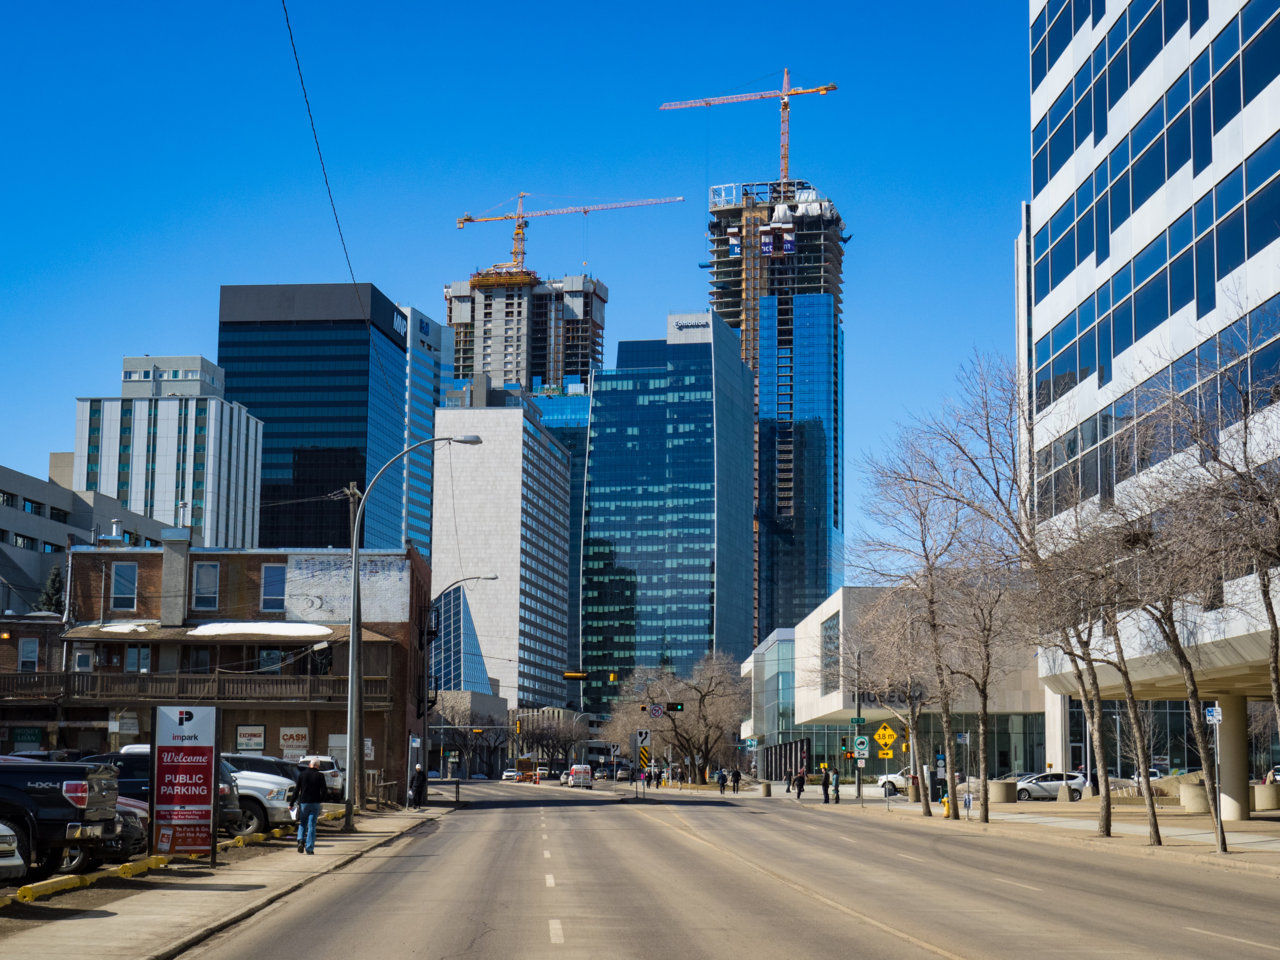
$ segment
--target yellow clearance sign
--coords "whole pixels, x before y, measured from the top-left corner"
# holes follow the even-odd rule
[[[897,734],[892,730],[886,722],[874,733],[874,738],[882,747],[886,749],[890,748],[897,738]]]

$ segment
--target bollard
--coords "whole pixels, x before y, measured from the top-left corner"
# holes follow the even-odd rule
[[[771,783],[767,781],[762,781],[760,785],[761,795],[763,797],[771,797]]]

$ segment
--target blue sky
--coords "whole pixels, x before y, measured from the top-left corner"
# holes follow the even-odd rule
[[[295,0],[289,13],[356,278],[441,320],[443,285],[508,256],[511,236],[506,223],[455,228],[457,216],[513,209],[503,203],[523,189],[531,209],[683,194],[683,204],[534,219],[528,231],[528,264],[546,277],[588,270],[610,286],[605,364],[612,365],[617,340],[664,336],[666,312],[706,308],[705,203],[710,185],[775,178],[779,170],[777,100],[660,113],[661,102],[780,87],[784,65],[798,87],[837,83],[839,91],[792,101],[791,169],[835,201],[847,224],[845,271],[847,463],[879,447],[896,423],[949,393],[958,364],[974,350],[1013,350],[1013,252],[1021,203],[1028,195],[1027,19],[1024,4],[914,4],[853,3],[804,8],[769,3],[612,5],[580,4],[344,4]],[[0,335],[5,363],[0,464],[44,477],[49,451],[73,449],[75,397],[118,394],[122,356],[201,353],[215,360],[220,284],[346,281],[347,272],[322,181],[279,3],[10,4],[4,15],[9,42],[1,61],[7,149],[0,153]]]

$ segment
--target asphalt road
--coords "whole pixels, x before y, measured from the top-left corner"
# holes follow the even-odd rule
[[[1276,881],[1268,877],[990,834],[975,834],[908,818],[867,815],[854,805],[802,807],[786,798],[729,797],[662,790],[659,803],[620,803],[612,791],[495,783],[472,788],[472,803],[442,820],[438,829],[374,851],[340,872],[330,874],[183,956],[195,960],[237,960],[286,954],[321,960],[429,958],[659,958],[926,957],[991,958],[1280,956],[1275,920]]]

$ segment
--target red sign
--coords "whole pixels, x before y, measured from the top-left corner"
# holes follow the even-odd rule
[[[218,797],[218,788],[215,750],[216,728],[216,707],[157,707],[154,727],[152,849],[156,854],[212,854],[215,838],[214,826]]]

